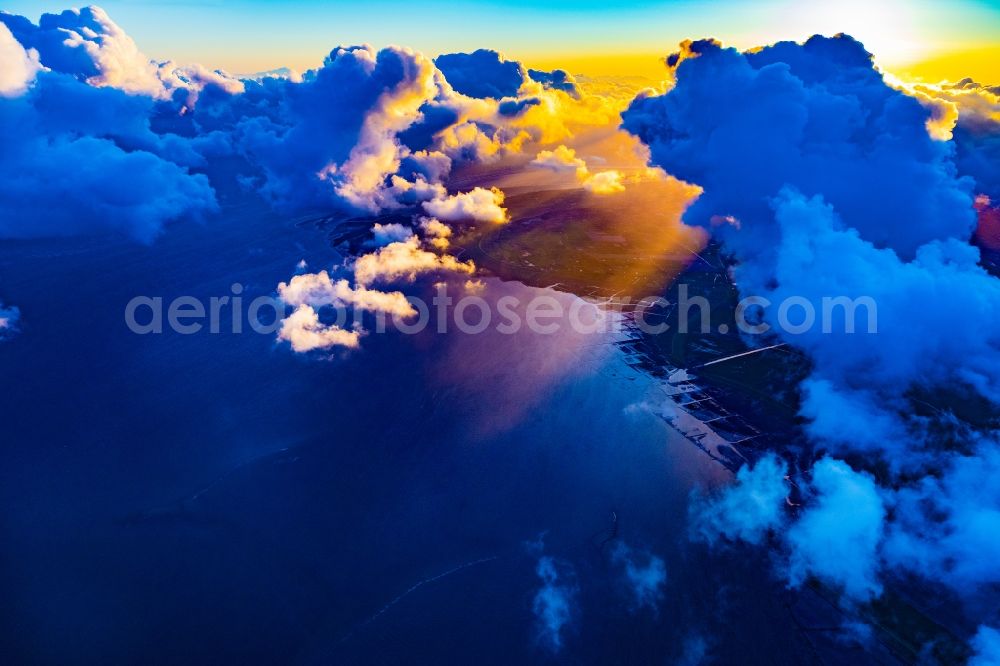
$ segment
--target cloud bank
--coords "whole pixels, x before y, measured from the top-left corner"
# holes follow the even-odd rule
[[[990,565],[1000,553],[1000,494],[994,492],[997,458],[995,413],[1000,387],[1000,281],[981,266],[979,249],[969,241],[990,200],[973,196],[994,187],[988,147],[997,135],[988,119],[991,92],[966,82],[974,93],[911,90],[888,84],[862,46],[848,36],[814,37],[803,44],[785,42],[743,53],[709,40],[686,42],[666,60],[675,81],[667,93],[641,93],[623,115],[623,126],[649,145],[652,163],[704,190],[684,219],[710,230],[734,259],[733,276],[742,294],[767,297],[772,303],[799,296],[822,312],[822,297],[870,298],[877,305],[877,334],[847,333],[847,319],[864,332],[869,312],[862,308],[834,319],[832,329],[792,333],[783,328],[772,333],[807,353],[812,374],[800,386],[800,412],[817,461],[796,479],[802,504],[788,502],[787,465],[772,454],[739,471],[734,485],[715,496],[692,503],[693,534],[702,539],[773,543],[781,555],[779,569],[790,586],[818,579],[856,603],[878,596],[893,573],[909,571],[950,589],[970,603],[998,578]],[[972,644],[987,654],[991,649],[991,630],[983,629]],[[777,325],[772,309],[764,314],[766,324]]]
[[[26,237],[119,231],[148,242],[172,219],[203,216],[217,210],[214,191],[205,175],[191,172],[204,161],[190,141],[174,135],[158,135],[149,128],[154,101],[141,95],[131,95],[142,75],[126,76],[127,67],[135,64],[131,40],[118,47],[111,46],[124,34],[98,9],[43,16],[40,27],[11,14],[0,14],[0,48],[3,52],[0,106],[0,141],[5,146],[0,161],[0,237]]]
[[[911,423],[903,394],[913,387],[946,386],[957,392],[972,392],[994,402],[1000,398],[999,282],[978,266],[979,252],[968,243],[975,226],[972,179],[958,175],[952,143],[932,139],[926,127],[930,112],[918,100],[886,84],[861,45],[847,36],[814,37],[803,44],[781,43],[743,54],[710,41],[690,42],[668,59],[677,82],[664,96],[639,96],[624,115],[624,126],[648,143],[654,163],[705,189],[684,219],[710,228],[736,258],[735,279],[744,295],[764,296],[773,302],[792,296],[805,298],[820,312],[823,297],[872,298],[878,306],[878,334],[853,335],[838,321],[832,334],[816,327],[803,334],[781,333],[787,341],[808,351],[815,368],[804,389],[803,414],[812,420],[812,436],[843,449],[883,450],[894,467],[908,467],[903,432],[916,436],[924,425]],[[982,333],[953,324],[968,319],[984,322]],[[851,323],[864,330],[863,309]],[[838,427],[825,420],[836,413]]]

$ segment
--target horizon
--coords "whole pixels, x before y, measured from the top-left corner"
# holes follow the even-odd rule
[[[608,7],[596,2],[537,3],[508,0],[419,4],[381,0],[359,7],[349,2],[324,3],[317,0],[299,0],[289,3],[248,0],[224,3],[193,3],[182,0],[135,2],[113,0],[100,4],[155,60],[174,60],[182,64],[198,63],[242,76],[287,66],[300,72],[317,67],[334,46],[369,43],[378,48],[391,45],[412,47],[431,56],[488,47],[530,67],[563,69],[586,76],[629,75],[661,80],[665,72],[662,61],[684,39],[715,38],[742,51],[780,41],[802,41],[813,35],[849,34],[865,44],[883,69],[906,80],[932,82],[970,77],[986,83],[1000,81],[1000,4],[986,0],[962,0],[945,6],[925,0],[856,0],[833,8],[782,0],[754,3],[722,0],[694,4],[680,0],[647,0],[626,9]],[[37,21],[40,14],[64,9],[57,0],[14,0],[3,9]],[[459,32],[446,19],[453,11],[470,13]],[[554,39],[547,26],[559,25]]]

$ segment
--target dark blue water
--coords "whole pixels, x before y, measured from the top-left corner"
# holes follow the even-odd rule
[[[23,331],[0,348],[0,646],[6,663],[167,664],[274,663],[370,664],[679,663],[705,649],[719,663],[789,663],[809,660],[808,648],[787,617],[784,593],[769,577],[767,559],[742,552],[710,552],[686,539],[687,498],[693,488],[720,482],[724,472],[654,416],[625,414],[626,406],[656,396],[653,381],[625,365],[609,338],[524,334],[368,335],[361,350],[326,360],[296,355],[267,335],[133,335],[124,324],[123,309],[133,295],[227,295],[233,281],[246,285],[246,297],[270,293],[303,257],[315,268],[338,259],[321,234],[252,207],[231,210],[208,225],[177,225],[150,248],[119,239],[0,242],[0,298],[22,309]],[[553,655],[538,644],[532,607],[538,554],[525,545],[543,534],[546,553],[573,570],[578,593],[562,651]],[[601,545],[614,512],[619,518],[616,540],[663,557],[668,575],[658,610],[634,610],[621,572]],[[491,283],[486,298],[527,288]]]

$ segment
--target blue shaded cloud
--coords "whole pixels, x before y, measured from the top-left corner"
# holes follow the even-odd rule
[[[633,611],[648,610],[656,615],[663,597],[663,590],[667,576],[666,567],[663,559],[645,550],[634,549],[623,542],[619,541],[611,552],[611,561],[621,569],[625,585],[628,590]]]
[[[847,332],[844,313],[825,332],[820,325],[800,334],[784,334],[785,339],[808,352],[814,364],[813,375],[804,385],[803,414],[810,419],[809,430],[814,437],[834,447],[884,454],[892,468],[910,468],[926,461],[921,451],[939,449],[939,442],[925,441],[926,427],[908,416],[911,411],[903,395],[911,387],[943,386],[980,395],[997,403],[1000,395],[1000,282],[979,266],[979,251],[965,240],[949,239],[921,245],[912,261],[903,261],[893,250],[875,248],[820,198],[809,200],[787,189],[774,202],[778,235],[773,265],[754,260],[742,261],[734,271],[743,293],[763,296],[777,303],[793,297],[805,298],[821,313],[824,297],[870,298],[875,307],[877,332],[868,332],[870,308],[857,307],[853,333]],[[771,308],[765,318],[778,330],[777,310]],[[957,325],[961,321],[979,321],[983,328]]]
[[[895,519],[890,530],[885,549],[885,557],[892,565],[904,568],[945,583],[954,589],[968,595],[975,595],[983,591],[984,586],[1000,583],[1000,571],[997,566],[1000,556],[1000,445],[989,439],[980,442],[973,455],[954,454],[944,465],[940,475],[929,475],[895,493],[894,509]]]
[[[908,458],[912,445],[898,436],[927,430],[912,419],[903,395],[912,388],[940,386],[1000,401],[1000,283],[978,266],[979,252],[968,243],[975,225],[972,180],[958,175],[952,143],[933,139],[928,132],[929,110],[919,100],[887,85],[861,44],[844,35],[831,38],[813,37],[803,44],[784,42],[744,54],[711,41],[687,42],[668,60],[677,82],[665,95],[638,97],[624,115],[624,126],[649,144],[653,162],[705,189],[684,220],[708,226],[738,261],[733,274],[742,293],[780,302],[790,298],[806,299],[816,312],[823,312],[823,298],[872,299],[877,318],[870,328],[870,307],[857,307],[852,316],[836,311],[829,331],[815,325],[802,334],[778,325],[779,310],[772,308],[764,316],[785,340],[809,352],[814,374],[804,386],[803,414],[812,420],[812,435],[830,445],[872,452],[882,450],[896,470],[922,461]],[[984,322],[980,329],[952,325],[962,319]],[[876,334],[846,332],[848,317],[857,331],[877,330]]]
[[[205,175],[191,172],[190,167],[200,163],[200,155],[180,137],[160,137],[149,130],[150,101],[146,98],[132,97],[114,89],[97,89],[60,74],[43,71],[25,95],[0,101],[0,141],[5,147],[0,162],[0,237],[27,237],[121,231],[147,243],[157,236],[168,221],[186,217],[198,217],[217,209],[214,191]],[[50,203],[39,207],[38,201]]]
[[[786,499],[789,489],[786,479],[787,467],[773,454],[769,454],[752,466],[747,465],[740,469],[735,483],[713,496],[698,498],[691,505],[692,536],[714,543],[720,538],[760,545],[768,535],[775,535],[783,556],[780,572],[792,587],[798,587],[811,577],[819,579],[842,591],[850,599],[864,601],[881,592],[879,577],[881,563],[880,554],[886,514],[883,493],[869,474],[856,471],[842,461],[824,457],[814,465],[807,482],[800,484],[803,496],[802,508],[790,516]]]
[[[972,646],[974,653],[968,662],[968,666],[997,666],[1000,662],[1000,631],[986,626],[982,626],[973,639]]]
[[[390,47],[377,51],[367,46],[336,47],[320,67],[300,76],[255,76],[242,81],[202,66],[152,61],[102,9],[90,7],[42,16],[37,25],[22,17],[2,13],[2,48],[17,47],[12,57],[5,52],[0,95],[22,94],[41,64],[50,70],[35,87],[55,98],[55,87],[68,96],[52,106],[77,107],[92,125],[95,117],[114,117],[120,128],[82,129],[79,136],[112,141],[137,175],[135,192],[150,201],[143,213],[150,227],[135,234],[147,240],[162,226],[166,208],[177,209],[177,216],[212,209],[196,186],[181,190],[192,205],[179,204],[171,192],[202,178],[182,179],[167,166],[138,153],[147,152],[182,169],[202,169],[220,182],[253,188],[278,210],[340,209],[370,213],[447,197],[444,181],[455,162],[493,160],[562,129],[557,115],[561,107],[543,87],[530,81],[521,65],[489,50],[441,57],[457,82],[466,69],[477,70],[470,82],[490,84],[503,99],[469,97],[455,90],[431,60],[408,48]],[[97,158],[113,174],[112,146],[104,145]],[[107,218],[109,227],[129,226],[117,208]],[[556,85],[568,84],[570,79],[557,73],[551,81]],[[529,120],[527,111],[543,105],[544,109]],[[526,81],[530,92],[517,96]],[[45,132],[56,128],[46,118]],[[457,88],[479,95],[458,82]],[[108,91],[102,98],[94,90]]]
[[[995,201],[1000,200],[1000,86],[991,87],[982,85],[970,79],[966,79],[937,93],[956,105],[959,114],[953,134],[957,152],[957,163],[961,172],[975,178],[977,191],[988,195]]]
[[[536,572],[542,584],[534,596],[533,603],[538,641],[542,647],[554,653],[560,652],[564,645],[565,633],[575,614],[575,599],[577,592],[575,584],[571,580],[571,573],[566,570],[565,565],[560,566],[551,556],[543,556],[537,561]]]
[[[20,60],[33,58],[41,50],[41,66],[49,67],[48,56],[59,69],[77,68],[79,75],[20,67],[25,80],[0,99],[0,142],[5,147],[0,158],[0,237],[31,237],[117,231],[147,242],[154,238],[168,221],[186,217],[200,217],[217,209],[215,194],[206,176],[190,171],[205,164],[195,142],[176,135],[162,135],[151,131],[150,120],[156,104],[148,95],[129,94],[104,80],[105,88],[92,85],[95,76],[108,74],[107,68],[95,74],[80,63],[99,59],[86,49],[63,45],[73,57],[83,53],[79,61],[68,57],[49,33],[60,35],[71,44],[76,33],[60,27],[66,17],[98,19],[105,15],[99,9],[44,18],[39,28],[22,18],[4,13],[1,37],[6,53],[20,49]],[[117,62],[114,77],[123,78],[127,61]],[[10,36],[25,38],[27,45],[11,41]],[[78,26],[84,37],[91,35],[86,25]],[[124,58],[120,49],[111,49]]]
[[[815,36],[802,45],[786,42],[744,54],[710,41],[688,42],[670,60],[677,85],[665,95],[640,95],[623,115],[623,126],[650,146],[653,162],[675,176],[704,188],[704,193],[685,215],[685,221],[706,226],[729,215],[752,229],[741,234],[735,227],[715,229],[734,251],[762,253],[764,260],[773,260],[774,229],[766,223],[771,218],[770,201],[783,187],[793,187],[808,197],[821,194],[868,242],[895,250],[903,259],[910,259],[922,244],[951,237],[967,239],[975,226],[971,180],[956,178],[952,144],[931,139],[925,128],[928,112],[916,99],[886,85],[861,44],[844,35],[831,38]]]
[[[789,552],[787,576],[791,585],[800,586],[810,575],[842,589],[849,598],[862,601],[882,593],[878,576],[880,567],[879,552],[884,527],[885,507],[881,494],[873,478],[868,474],[856,471],[842,461],[824,458],[813,466],[811,483],[808,488],[812,495],[802,513],[786,532],[785,539]]]
[[[709,644],[706,638],[699,634],[693,634],[686,637],[682,645],[681,653],[675,664],[678,666],[697,666],[708,662],[709,656]]]
[[[541,104],[541,100],[536,97],[528,97],[526,98],[506,100],[499,103],[498,108],[500,114],[504,116],[516,116],[529,108]]]
[[[721,537],[733,541],[738,540],[756,544],[760,544],[769,532],[779,527],[786,519],[784,509],[788,488],[785,478],[788,472],[786,463],[772,453],[763,457],[753,466],[746,465],[737,472],[735,483],[723,492],[714,496],[695,496],[690,506],[693,534],[695,538],[714,543]]]
[[[549,72],[535,69],[526,69],[520,62],[507,59],[501,52],[480,48],[472,53],[454,53],[438,56],[434,61],[455,91],[473,98],[498,100],[506,98],[516,97],[525,83],[534,82],[549,90],[558,90],[576,98],[581,96],[576,79],[565,70],[557,69]]]
[[[98,7],[91,6],[80,9],[68,9],[59,14],[42,14],[37,25],[20,16],[0,12],[0,22],[5,23],[23,47],[36,49],[44,64],[54,71],[66,74],[97,86],[113,86],[132,93],[158,97],[166,95],[166,88],[159,76],[159,67],[140,51],[134,41]]]
[[[257,189],[270,203],[283,210],[330,207],[372,212],[446,197],[443,182],[455,161],[487,161],[504,148],[506,139],[519,139],[519,134],[498,126],[505,117],[495,101],[478,101],[455,93],[445,82],[443,75],[425,56],[406,48],[390,47],[377,52],[367,46],[334,49],[321,68],[308,72],[300,82],[284,79],[263,79],[261,83],[247,82],[245,94],[231,97],[216,106],[199,105],[194,114],[200,127],[232,132],[234,146],[258,172]]]
[[[520,62],[506,59],[502,53],[486,49],[480,49],[470,53],[456,53],[440,55],[434,61],[454,89],[461,94],[480,99],[489,98],[498,99],[515,96],[527,78],[527,73]]]
[[[541,70],[529,69],[528,74],[531,79],[542,84],[546,88],[565,92],[577,98],[580,94],[575,77],[564,70],[558,69],[548,72]]]
[[[20,319],[20,310],[16,307],[6,306],[0,301],[0,341],[11,338],[17,332]]]
[[[851,464],[825,456],[802,476],[802,507],[782,509],[779,463],[765,459],[739,472],[736,484],[718,496],[691,505],[696,535],[711,541],[720,537],[758,543],[771,534],[781,553],[783,574],[792,585],[818,578],[859,602],[877,595],[890,571],[912,571],[972,599],[998,580],[991,563],[1000,557],[1000,495],[991,479],[998,475],[995,437],[982,424],[964,420],[949,408],[923,410],[914,398],[978,405],[988,413],[1000,400],[1000,281],[981,267],[979,250],[969,243],[976,221],[972,194],[992,188],[991,142],[997,137],[982,113],[960,112],[954,141],[944,140],[940,125],[950,116],[933,102],[888,86],[861,45],[847,36],[781,43],[743,54],[708,40],[687,43],[667,60],[676,82],[666,94],[641,94],[624,114],[624,127],[649,144],[653,163],[705,190],[684,219],[711,229],[735,262],[733,275],[742,295],[763,296],[775,303],[799,297],[821,313],[823,297],[871,298],[877,316],[872,334],[866,306],[834,315],[827,330],[819,325],[792,332],[773,308],[763,314],[777,336],[808,353],[811,373],[800,389],[805,432],[818,450],[850,456]],[[858,333],[846,332],[849,319]]]

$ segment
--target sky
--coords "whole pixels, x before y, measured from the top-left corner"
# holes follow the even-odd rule
[[[969,77],[996,83],[1000,78],[1000,1],[972,0],[936,3],[919,0],[844,0],[840,2],[797,2],[783,0],[749,3],[736,0],[639,0],[626,8],[592,0],[535,2],[524,0],[479,0],[457,3],[434,0],[419,3],[382,0],[355,2],[308,0],[208,0],[106,0],[100,3],[152,58],[201,63],[242,75],[286,65],[301,70],[316,66],[334,45],[368,43],[377,47],[393,44],[409,46],[432,55],[489,47],[538,67],[560,66],[576,73],[596,75],[635,75],[661,79],[664,70],[660,59],[684,39],[710,36],[744,49],[786,39],[801,40],[813,34],[846,32],[863,41],[881,66],[899,75],[931,81]],[[3,5],[6,10],[36,19],[40,13],[64,10],[65,0],[10,0]]]

